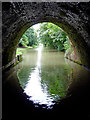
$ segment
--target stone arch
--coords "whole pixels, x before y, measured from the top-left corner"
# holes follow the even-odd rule
[[[75,48],[76,52],[78,58],[76,59],[79,63],[84,65],[85,66],[90,67],[89,60],[90,60],[89,51],[90,53],[89,34],[89,27],[90,29],[89,20],[89,13],[90,3],[68,3],[44,2],[38,3],[40,2],[28,2],[30,3],[15,2],[11,3],[9,2],[7,3],[3,3],[2,6],[2,20],[3,24],[2,28],[3,48],[3,66],[7,65],[8,64],[14,59],[15,55],[15,50],[17,46],[18,42],[25,31],[30,27],[35,24],[43,22],[51,22],[57,25],[63,29],[68,35],[73,44],[74,48]]]

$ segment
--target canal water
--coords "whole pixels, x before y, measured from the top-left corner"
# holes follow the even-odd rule
[[[88,110],[87,106],[90,104],[88,103],[89,97],[89,85],[90,71],[88,71],[83,67],[69,60],[64,58],[64,53],[54,49],[45,48],[41,45],[37,48],[25,50],[23,56],[23,61],[21,62],[16,66],[12,69],[7,72],[4,76],[3,85],[4,83],[4,98],[7,98],[7,104],[6,101],[4,105],[8,107],[8,103],[12,105],[11,106],[15,107],[20,105],[21,109],[17,107],[17,108],[21,110],[24,102],[25,108],[30,105],[31,110],[32,112],[34,108],[40,109],[39,108],[56,111],[59,110],[59,112],[64,110],[64,112],[69,110],[78,109],[75,111],[86,111],[86,109]],[[20,99],[22,99],[23,102],[20,102]],[[88,111],[87,111],[87,117],[89,113]],[[21,96],[19,100],[18,96]],[[32,106],[31,104],[33,104],[33,108]],[[26,104],[29,103],[29,105]],[[9,110],[12,111],[12,110],[13,109]]]
[[[53,49],[43,48],[43,47],[41,44],[38,48],[34,49],[28,50],[25,52],[24,59],[22,63],[19,63],[23,66],[17,71],[17,74],[20,84],[24,91],[28,96],[28,99],[34,102],[36,106],[37,107],[38,107],[37,104],[41,104],[42,105],[44,104],[48,107],[46,108],[52,109],[53,105],[60,100],[68,96],[67,94],[70,86],[74,80],[75,78],[78,83],[86,73],[87,75],[87,71],[84,68],[79,65],[72,62],[64,58],[64,53]],[[70,93],[69,95],[71,95]]]
[[[45,104],[50,110],[55,103],[55,102],[65,97],[69,86],[70,85],[72,80],[70,78],[69,71],[70,73],[70,68],[66,63],[64,58],[64,54],[63,52],[59,52],[56,50],[52,49],[48,49],[44,48],[44,50],[42,45],[37,48],[32,50],[28,50],[26,54],[25,52],[24,61],[20,64],[22,64],[22,67],[18,70],[17,75],[22,88],[24,89],[24,93],[26,93],[29,97],[28,99],[33,101],[36,104]]]

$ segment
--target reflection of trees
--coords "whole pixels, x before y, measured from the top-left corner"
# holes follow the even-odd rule
[[[48,92],[50,92],[48,93],[56,99],[54,100],[58,99],[58,97],[62,98],[66,96],[67,90],[70,83],[69,73],[70,72],[68,67],[67,69],[67,66],[62,66],[58,67],[58,65],[56,69],[56,67],[53,67],[53,68],[49,66],[50,67],[42,67],[41,69],[42,73],[41,71],[41,76],[42,82],[41,80],[42,84],[42,89],[43,87],[43,90],[45,85],[43,84],[46,84]]]
[[[21,87],[24,89],[27,83],[29,77],[32,70],[32,69],[29,68],[31,67],[25,66],[24,67],[20,69],[17,73],[17,74]]]
[[[67,92],[68,95],[73,94],[76,92],[77,93],[76,91],[78,91],[79,93],[80,89],[81,89],[85,87],[86,86],[88,86],[88,82],[90,78],[90,71],[88,71],[80,65],[71,61],[67,59],[65,59],[65,62],[70,66],[71,70],[70,75],[69,73],[70,79],[72,79],[71,85],[70,83],[68,90],[68,94]]]
[[[31,50],[27,50],[24,54],[23,57],[24,55],[24,60],[22,62],[22,67],[17,71],[17,75],[22,88],[24,89],[28,81],[28,79],[30,75],[31,72],[35,69],[37,61],[37,52],[32,50],[31,48]]]

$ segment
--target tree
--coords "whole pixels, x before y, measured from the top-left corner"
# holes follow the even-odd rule
[[[25,35],[23,35],[19,42],[19,46],[22,46],[27,47],[28,43],[28,37]]]
[[[29,28],[23,35],[19,42],[19,46],[24,46],[25,47],[29,46],[38,45],[38,42],[37,35],[34,30],[33,26]]]
[[[54,24],[50,23],[41,23],[39,31],[39,35],[41,43],[44,44],[45,47],[49,47],[54,48],[60,50],[64,50],[68,48],[69,44],[69,40],[67,35],[61,28]]]

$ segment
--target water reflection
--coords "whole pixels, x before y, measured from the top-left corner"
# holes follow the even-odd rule
[[[86,79],[88,80],[88,72],[83,68],[79,65],[72,62],[64,58],[64,53],[62,52],[58,52],[57,50],[49,49],[44,49],[41,44],[40,47],[36,49],[30,50],[25,53],[23,62],[22,63],[22,68],[19,69],[17,73],[20,83],[25,93],[29,96],[28,99],[32,101],[36,104],[43,105],[44,103],[47,107],[47,108],[51,109],[54,104],[59,100],[61,100],[67,96],[72,94],[72,91],[75,91],[80,84],[82,85],[86,83],[85,77],[87,77]],[[27,59],[28,57],[28,61]]]
[[[29,99],[33,101],[35,103],[43,104],[47,104],[49,107],[52,103],[52,99],[49,97],[48,96],[47,90],[45,86],[44,85],[44,90],[42,90],[41,81],[41,53],[43,46],[41,45],[40,44],[39,48],[35,49],[38,51],[38,56],[36,57],[38,57],[36,66],[32,72],[31,72],[29,76],[28,81],[24,90],[25,93],[29,96],[31,97]]]

